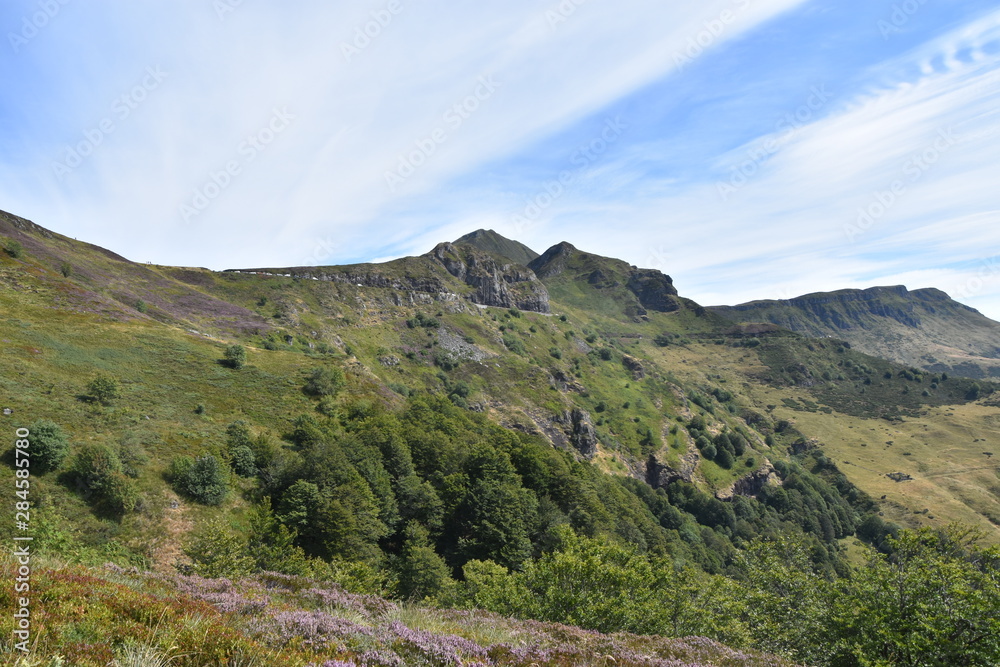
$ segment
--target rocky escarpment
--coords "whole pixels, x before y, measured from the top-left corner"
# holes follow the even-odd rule
[[[678,293],[670,277],[654,269],[633,269],[628,280],[627,286],[638,298],[641,305],[645,308],[659,312],[672,312],[680,309],[681,305],[678,298]]]
[[[807,336],[822,338],[831,337],[846,340],[857,350],[930,371],[981,379],[1000,378],[1000,323],[990,319],[975,309],[954,300],[941,290],[930,288],[909,290],[903,286],[888,286],[857,290],[853,289],[824,293],[814,293],[786,300],[763,300],[732,306],[710,307],[712,311],[735,322],[761,322],[773,324]]]
[[[730,500],[737,495],[751,497],[757,496],[766,486],[777,485],[781,483],[776,471],[769,461],[765,461],[765,464],[755,471],[739,478],[728,488],[715,494],[721,500]]]
[[[575,407],[573,410],[565,412],[554,420],[563,426],[568,434],[570,444],[582,455],[587,458],[591,458],[597,453],[598,439],[590,414],[586,411]]]
[[[466,244],[440,243],[427,256],[440,263],[449,273],[474,289],[469,297],[472,302],[480,305],[509,308],[545,313],[550,313],[548,292],[532,270],[524,266]]]
[[[709,308],[731,319],[759,318],[796,331],[803,331],[811,324],[842,330],[871,327],[873,322],[870,318],[888,318],[911,328],[921,327],[923,314],[935,313],[938,308],[953,309],[977,312],[973,309],[953,301],[942,291],[929,288],[910,291],[904,286],[891,286],[856,290],[844,290],[828,293],[815,293],[780,301],[756,301],[730,307],[722,306]]]
[[[568,272],[577,279],[582,279],[593,288],[630,303],[630,314],[639,317],[650,311],[663,312],[673,312],[681,309],[684,304],[672,282],[670,277],[655,269],[641,269],[622,261],[582,252],[566,241],[553,246],[528,264],[540,280],[548,280]]]

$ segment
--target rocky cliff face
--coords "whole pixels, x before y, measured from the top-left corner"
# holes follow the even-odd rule
[[[565,412],[557,421],[564,426],[568,432],[570,444],[582,455],[588,459],[593,457],[597,452],[598,440],[590,415],[587,411],[575,407],[573,410]]]
[[[661,312],[673,312],[680,308],[677,290],[673,285],[670,277],[656,270],[650,269],[633,269],[629,278],[627,286],[638,298],[642,306],[650,310]]]
[[[478,249],[466,244],[441,243],[432,250],[428,256],[440,263],[450,274],[475,289],[470,298],[475,304],[545,313],[550,312],[548,292],[531,269],[524,266]]]
[[[716,313],[736,322],[767,322],[813,337],[833,337],[848,341],[858,350],[931,371],[976,378],[1000,378],[1000,323],[991,320],[972,308],[953,300],[941,290],[930,288],[910,290],[903,286],[886,286],[866,289],[807,294],[793,299],[756,301],[731,307],[710,307]]]

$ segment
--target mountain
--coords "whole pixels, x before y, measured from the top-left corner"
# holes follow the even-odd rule
[[[893,664],[885,638],[894,630],[889,611],[869,608],[892,598],[873,593],[898,539],[912,539],[913,574],[938,571],[937,559],[977,553],[972,545],[930,549],[954,521],[980,529],[988,543],[1000,543],[1000,496],[996,495],[998,385],[871,357],[838,337],[810,338],[769,322],[735,322],[680,295],[669,275],[560,243],[522,264],[491,243],[441,242],[421,256],[345,266],[209,269],[141,264],[11,215],[0,213],[0,418],[9,433],[30,431],[33,546],[69,563],[117,565],[88,575],[38,569],[50,626],[39,647],[79,665],[106,665],[128,647],[155,634],[156,617],[133,612],[175,590],[179,607],[213,620],[212,654],[187,661],[196,664],[291,664],[427,664],[447,658],[453,664],[588,664],[582,655],[610,655],[617,664],[658,664],[649,654],[693,664],[862,664],[836,651],[863,651],[869,663]],[[997,619],[991,589],[971,591],[947,588],[973,607],[945,634],[964,647],[965,630]],[[491,617],[447,608],[484,609],[502,616],[585,627],[497,625]],[[997,575],[960,569],[996,562],[979,557],[941,565],[974,583]],[[103,622],[81,631],[76,606],[84,594]],[[186,652],[208,629],[184,622]],[[679,643],[644,640],[631,633],[688,638]],[[0,483],[15,484],[15,466],[0,466]],[[935,664],[978,664],[949,654]],[[783,655],[749,660],[744,649]],[[939,627],[923,618],[903,629]]]
[[[467,244],[472,245],[486,252],[505,257],[519,264],[527,266],[532,260],[538,257],[538,253],[521,243],[504,237],[492,230],[486,230],[480,229],[465,235],[456,240],[454,244]]]
[[[930,288],[909,291],[903,285],[809,294],[788,300],[755,301],[735,306],[710,306],[711,311],[737,322],[767,322],[813,337],[832,337],[844,339],[864,352],[937,373],[943,372],[974,378],[1000,379],[1000,323],[987,318],[976,310],[955,301],[942,291]]]

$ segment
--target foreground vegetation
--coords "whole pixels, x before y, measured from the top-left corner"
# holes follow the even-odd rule
[[[1000,661],[997,534],[988,501],[955,497],[949,518],[978,518],[982,536],[866,492],[888,479],[892,430],[948,423],[899,455],[917,475],[937,457],[979,456],[976,475],[993,475],[991,384],[913,369],[858,353],[839,340],[810,340],[771,328],[735,327],[672,293],[669,278],[565,247],[546,269],[556,315],[465,304],[469,287],[424,257],[378,267],[350,267],[350,282],[140,266],[39,231],[20,233],[19,252],[0,255],[0,391],[6,428],[31,430],[31,528],[38,557],[36,657],[58,664],[141,664],[143,650],[188,665],[316,664],[638,664],[989,665]],[[873,455],[861,476],[841,456],[847,441]],[[980,420],[986,430],[948,422],[953,409]],[[0,483],[14,488],[14,455],[8,452]],[[427,283],[437,295],[394,287]]]

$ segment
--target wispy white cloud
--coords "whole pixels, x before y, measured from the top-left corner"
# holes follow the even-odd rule
[[[845,74],[834,60],[792,83],[795,57],[758,71],[773,44],[785,39],[801,50],[856,28],[828,11],[829,34],[766,29],[789,14],[819,11],[805,0],[717,0],[701,3],[515,1],[497,6],[374,0],[346,7],[310,1],[290,9],[245,1],[220,17],[209,2],[179,0],[167,6],[73,3],[3,69],[21,106],[0,106],[1,117],[14,119],[0,131],[0,205],[63,232],[103,244],[138,260],[223,267],[356,260],[419,252],[478,227],[491,227],[540,249],[559,241],[672,273],[683,293],[707,304],[784,297],[804,292],[923,278],[961,287],[975,278],[999,244],[996,158],[1000,137],[1000,12],[950,17],[959,27],[940,35],[926,25],[923,45],[893,54],[871,20],[872,55],[865,69]],[[110,115],[116,126],[81,164],[60,178],[51,166]],[[576,165],[573,151],[599,137],[603,122],[620,114],[631,127],[599,156]],[[161,67],[167,77],[123,118],[114,115],[115,101],[132,92],[148,67]],[[573,177],[529,225],[515,225],[515,216],[567,169]],[[982,280],[969,299],[1000,319],[1000,279]],[[725,80],[696,74],[719,53],[741,66]],[[185,221],[181,205],[194,206],[197,193],[211,202]],[[15,21],[32,2],[14,2],[0,16]],[[291,117],[279,133],[270,127],[276,109]],[[908,39],[919,32],[919,14],[906,25]],[[722,118],[710,115],[727,103],[736,111]]]

